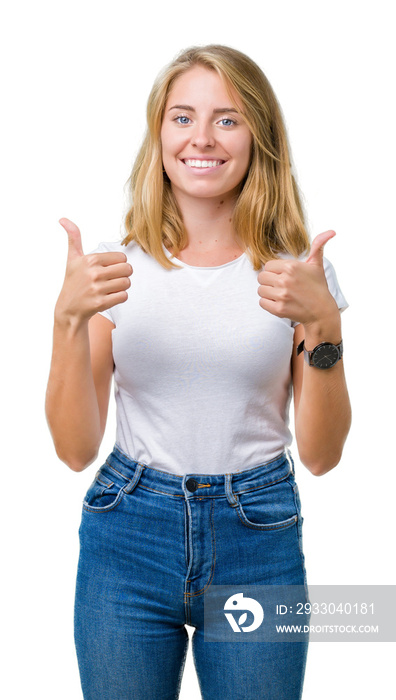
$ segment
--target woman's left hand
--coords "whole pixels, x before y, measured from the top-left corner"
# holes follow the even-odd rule
[[[311,250],[307,260],[302,262],[295,259],[289,260],[276,259],[268,262],[258,276],[259,287],[258,292],[260,299],[259,303],[262,308],[279,317],[290,319],[308,326],[317,322],[338,312],[337,304],[329,291],[323,265],[323,249],[328,240],[336,235],[334,231],[330,230],[317,235],[312,243]]]

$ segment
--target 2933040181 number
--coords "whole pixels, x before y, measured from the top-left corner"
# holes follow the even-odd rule
[[[303,614],[307,615],[314,614],[343,614],[347,615],[356,614],[374,614],[374,603],[356,602],[357,603],[344,602],[340,603],[324,602],[320,603],[316,602],[311,603],[297,603],[295,612],[298,614]]]

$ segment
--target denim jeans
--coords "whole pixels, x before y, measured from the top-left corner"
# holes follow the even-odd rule
[[[174,700],[178,699],[189,640],[186,625],[194,627],[192,642],[193,657],[203,700],[297,700],[301,698],[308,646],[308,642],[258,643],[210,642],[204,639],[204,594],[211,585],[257,585],[290,584],[307,586],[303,551],[301,506],[291,456],[284,453],[274,460],[247,470],[232,473],[175,475],[133,461],[116,446],[97,474],[84,499],[80,532],[80,549],[75,602],[75,639],[84,700]]]

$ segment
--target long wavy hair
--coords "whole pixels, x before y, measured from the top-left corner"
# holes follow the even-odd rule
[[[309,249],[309,240],[304,221],[304,214],[297,185],[293,173],[287,135],[282,113],[271,85],[257,64],[244,54],[232,48],[221,45],[210,45],[202,47],[193,47],[184,51],[160,73],[153,86],[147,103],[147,131],[128,180],[129,208],[124,220],[126,235],[121,243],[125,245],[134,240],[165,268],[175,267],[164,252],[163,246],[171,250],[175,258],[187,244],[187,235],[180,210],[171,189],[171,184],[163,168],[160,132],[166,103],[175,80],[194,66],[201,65],[218,73],[230,91],[234,90],[241,103],[245,120],[252,134],[252,149],[249,169],[241,185],[233,213],[233,227],[256,271],[264,264],[283,252],[297,257]]]

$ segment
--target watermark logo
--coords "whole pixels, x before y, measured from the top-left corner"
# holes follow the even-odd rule
[[[306,584],[252,585],[237,584],[233,586],[228,585],[210,586],[204,595],[204,630],[205,642],[230,641],[237,643],[268,642],[300,642],[305,644],[309,641],[362,642],[396,642],[396,585],[310,585],[307,590]],[[251,634],[239,634],[247,631]]]
[[[246,610],[250,611],[253,615],[253,622],[247,626],[243,626],[248,616],[246,611],[239,617],[238,622],[235,619],[233,614],[229,612],[225,612],[225,615],[234,632],[252,632],[260,627],[264,618],[264,611],[260,603],[253,598],[245,597],[243,593],[237,593],[228,598],[224,606],[224,611],[229,610],[237,611]]]

